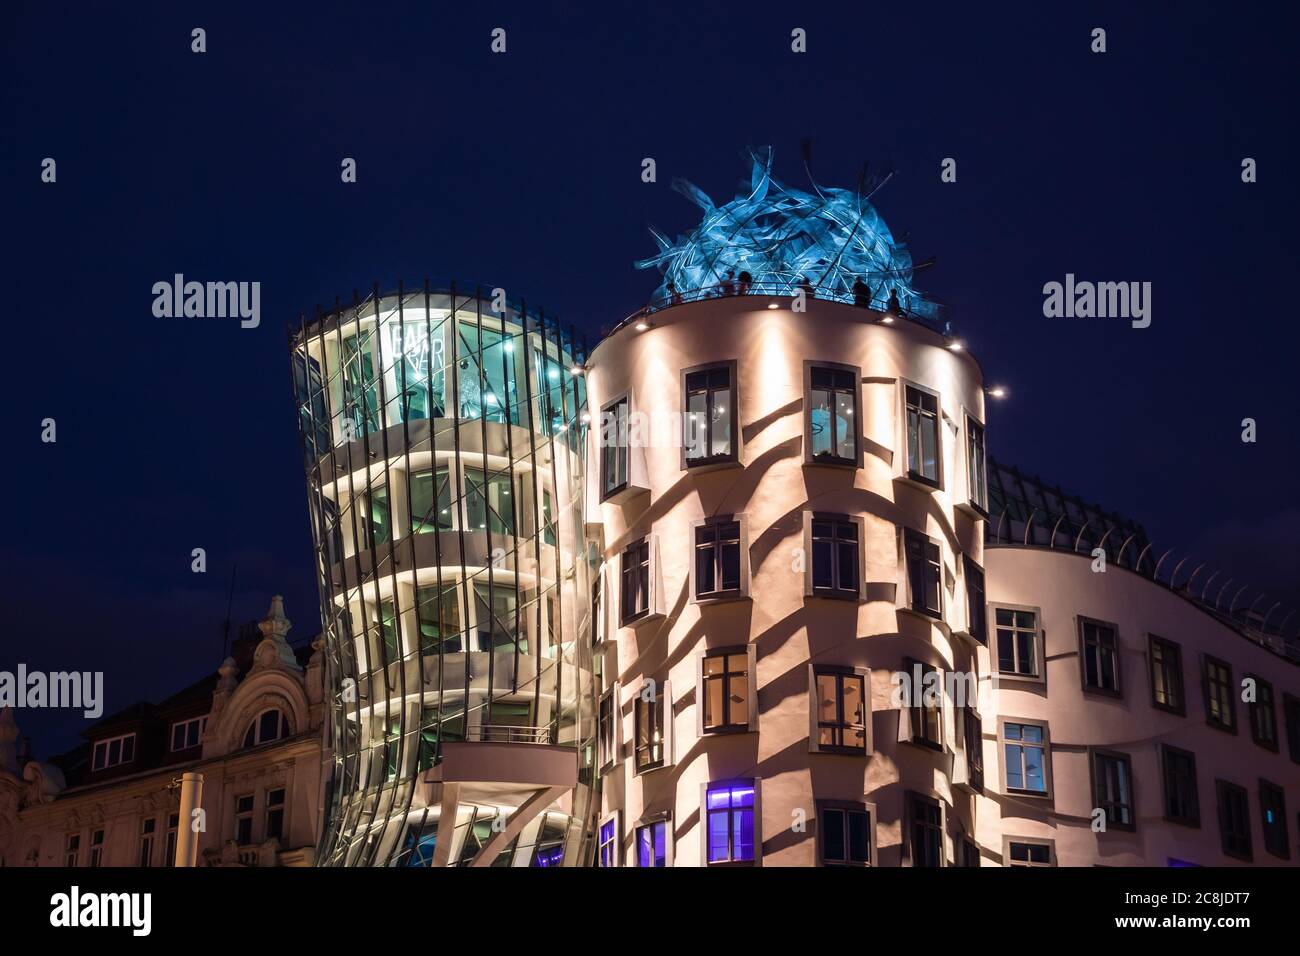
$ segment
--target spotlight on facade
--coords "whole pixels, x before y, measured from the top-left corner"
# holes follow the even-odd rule
[[[1007,389],[1000,385],[985,387],[985,393],[994,398],[999,399],[1006,397],[1007,393]]]
[[[947,348],[953,352],[959,352],[963,350],[963,343],[959,340],[954,339],[947,343]]]
[[[644,319],[638,321],[635,326],[635,329],[640,332],[644,332],[648,330],[652,327],[652,323]]]
[[[767,305],[767,309],[771,310],[775,310],[780,307],[778,302],[773,301]]]
[[[584,367],[580,364],[576,363],[570,369],[571,374],[575,377],[579,377],[583,375],[585,371]]]
[[[894,317],[890,314],[886,313],[881,316],[880,321],[883,324],[888,325],[892,325],[894,322]]]

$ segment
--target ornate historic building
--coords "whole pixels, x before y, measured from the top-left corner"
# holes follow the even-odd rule
[[[174,860],[179,817],[179,791],[173,784],[186,771],[204,775],[198,865],[227,866],[309,866],[314,860],[323,798],[322,727],[325,719],[320,642],[294,647],[285,639],[291,627],[278,596],[265,619],[236,639],[217,672],[156,704],[139,703],[95,723],[84,734],[84,745],[48,763],[17,759],[18,728],[12,708],[0,713],[0,866],[170,866]]]

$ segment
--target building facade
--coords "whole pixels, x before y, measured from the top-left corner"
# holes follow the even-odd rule
[[[966,860],[960,848],[976,835],[978,776],[968,753],[983,742],[978,714],[945,706],[934,681],[944,675],[978,671],[983,580],[982,485],[984,394],[979,365],[936,330],[880,311],[811,297],[798,312],[789,297],[749,294],[676,304],[619,330],[595,348],[587,369],[592,406],[602,423],[589,440],[591,499],[599,502],[602,563],[597,633],[602,679],[599,759],[602,769],[601,863],[620,865],[925,865]],[[628,442],[609,440],[608,429],[627,421]]]
[[[100,720],[85,732],[86,744],[48,763],[18,759],[19,729],[12,708],[0,712],[0,866],[159,867],[174,865],[180,807],[178,782],[182,773],[197,772],[204,778],[200,818],[185,823],[198,831],[198,866],[305,866],[314,863],[323,803],[322,732],[325,716],[321,642],[295,648],[285,639],[291,625],[277,596],[266,618],[236,641],[216,673],[156,704],[140,703]]]
[[[574,866],[589,858],[595,785],[592,751],[595,729],[588,550],[583,494],[584,386],[572,337],[539,313],[506,301],[502,290],[461,292],[454,288],[374,296],[307,321],[293,338],[294,372],[320,578],[333,718],[329,741],[333,762],[330,819],[321,844],[321,862],[330,865]]]
[[[1300,802],[1300,668],[1284,647],[1124,564],[1108,562],[1103,572],[1091,551],[1074,551],[1063,540],[1057,549],[999,543],[986,548],[990,606],[988,668],[997,678],[996,723],[986,726],[986,789],[980,800],[978,838],[988,853],[1015,860],[1064,865],[1144,866],[1283,864],[1296,861]]]
[[[1287,815],[1300,807],[1300,654],[1249,607],[1197,593],[1155,554],[1140,527],[988,462],[983,373],[936,306],[912,289],[913,259],[866,198],[878,187],[791,189],[773,178],[771,150],[753,150],[741,194],[720,205],[687,183],[674,187],[703,210],[701,224],[637,265],[663,273],[654,300],[587,351],[555,323],[493,290],[374,293],[301,322],[290,343],[325,623],[331,783],[320,861],[335,865],[426,866],[936,866],[1278,862],[1293,857]]]

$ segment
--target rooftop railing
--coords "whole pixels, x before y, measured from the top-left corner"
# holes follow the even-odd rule
[[[657,295],[638,311],[626,317],[608,332],[611,336],[625,326],[661,310],[682,304],[713,299],[752,296],[791,299],[801,288],[808,299],[839,302],[880,313],[882,317],[913,322],[941,335],[949,334],[948,322],[943,318],[942,307],[936,305],[937,317],[924,316],[897,303],[890,304],[888,296],[859,294],[852,291],[781,282],[746,282],[733,280],[709,286]]]

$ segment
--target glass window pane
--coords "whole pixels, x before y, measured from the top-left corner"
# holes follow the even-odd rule
[[[823,859],[828,862],[846,860],[844,810],[828,809],[823,812],[822,826],[823,832]]]
[[[850,392],[838,392],[836,396],[836,436],[837,442],[836,453],[841,459],[855,459],[855,446],[856,426],[854,420],[854,394]]]

